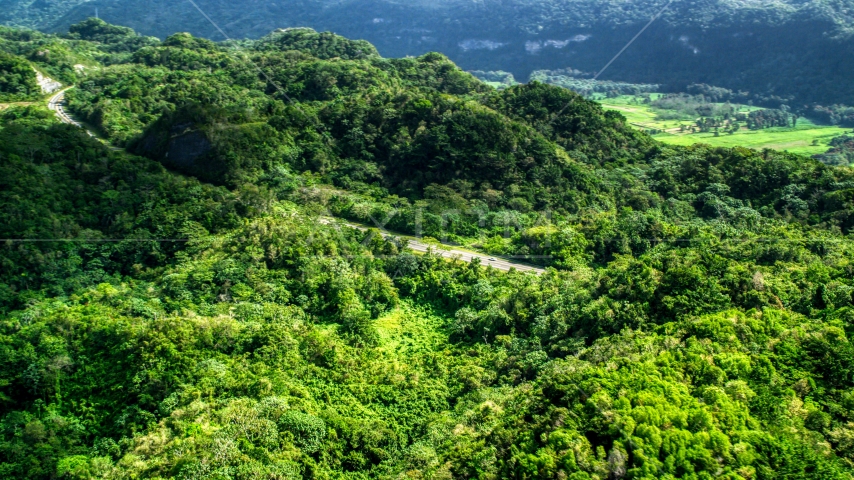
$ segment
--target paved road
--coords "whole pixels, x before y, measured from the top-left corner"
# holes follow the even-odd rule
[[[49,109],[55,112],[57,117],[64,123],[76,126],[80,128],[84,128],[83,125],[73,119],[65,112],[63,104],[64,104],[64,96],[66,91],[73,87],[69,87],[60,91],[51,97],[48,103]],[[94,136],[92,133],[87,130],[87,132],[90,136]]]
[[[424,252],[430,250],[439,255],[446,258],[458,258],[469,263],[478,257],[482,264],[491,266],[499,270],[506,271],[513,269],[524,272],[533,272],[537,274],[545,273],[545,269],[502,258],[455,249],[447,247],[442,249],[430,244],[422,243],[408,237],[408,247],[415,251]],[[63,105],[66,88],[60,91],[51,98],[48,105],[62,122],[86,129],[83,125],[73,119],[65,112]],[[361,230],[367,230],[368,227],[339,221],[343,225]],[[327,224],[334,224],[337,220],[323,217],[320,221]],[[385,238],[396,236],[387,232],[381,232]],[[87,130],[90,136],[95,136]]]
[[[401,237],[408,240],[408,247],[417,252],[426,252],[430,249],[436,254],[446,258],[458,258],[463,261],[470,262],[476,258],[480,259],[482,265],[488,265],[502,271],[508,271],[512,269],[524,272],[532,272],[537,274],[541,274],[545,273],[545,269],[503,258],[456,249],[446,246],[441,249],[434,245],[423,243],[411,238],[405,237]],[[329,218],[321,218],[320,222],[326,224],[338,224],[361,230],[369,230],[365,226],[341,221],[337,219]],[[386,238],[397,236],[382,230],[382,235]]]
[[[55,112],[56,116],[64,123],[72,125],[82,129],[90,136],[98,140],[107,146],[110,150],[117,151],[121,151],[121,148],[113,146],[108,142],[99,138],[91,131],[68,115],[64,108],[64,96],[65,92],[74,87],[68,87],[63,89],[50,98],[48,105],[49,109]]]

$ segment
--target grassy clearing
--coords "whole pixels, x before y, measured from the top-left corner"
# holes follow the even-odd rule
[[[697,143],[705,143],[710,145],[727,147],[740,146],[758,149],[767,148],[806,155],[812,155],[824,153],[828,150],[830,141],[835,137],[850,132],[850,130],[837,127],[821,126],[814,126],[810,128],[799,128],[775,128],[756,131],[742,130],[732,135],[724,134],[716,138],[713,133],[681,134],[664,133],[656,135],[655,138],[665,143],[677,145],[689,145]],[[817,141],[817,146],[813,143]]]
[[[444,330],[445,321],[439,316],[424,308],[412,304],[404,299],[397,308],[383,315],[374,322],[380,341],[379,350],[388,355],[393,355],[402,353],[411,354],[426,354],[440,350],[447,344],[447,334]]]
[[[0,103],[0,111],[2,111],[11,107],[16,106],[27,106],[32,105],[35,103],[33,102],[13,102],[9,103]]]
[[[615,98],[598,100],[605,109],[620,111],[634,127],[644,130],[663,130],[655,138],[667,144],[680,145],[688,145],[703,143],[714,146],[729,147],[740,146],[757,149],[767,148],[806,155],[813,155],[827,152],[830,139],[850,132],[850,130],[834,126],[817,125],[805,117],[799,118],[797,128],[788,128],[778,127],[760,130],[749,130],[745,127],[733,134],[721,133],[717,138],[713,132],[701,133],[680,132],[680,127],[694,125],[694,119],[686,118],[675,120],[661,120],[656,112],[648,105],[634,103],[635,96],[622,96]],[[741,105],[736,107],[745,112],[759,109],[751,106]]]

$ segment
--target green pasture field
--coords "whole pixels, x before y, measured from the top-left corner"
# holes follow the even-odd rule
[[[805,117],[798,118],[798,126],[794,128],[777,127],[760,130],[751,130],[744,128],[733,134],[722,132],[716,137],[713,132],[698,133],[680,132],[680,126],[689,127],[694,124],[694,119],[686,118],[675,120],[662,120],[650,106],[634,102],[642,97],[622,96],[614,98],[598,99],[605,109],[618,111],[624,115],[633,127],[643,130],[662,130],[663,132],[653,136],[658,140],[668,144],[679,145],[689,145],[700,143],[724,147],[740,146],[757,149],[767,148],[806,155],[825,153],[832,138],[851,132],[851,130],[834,126],[817,125]],[[742,105],[734,105],[743,112],[759,109],[756,107]]]

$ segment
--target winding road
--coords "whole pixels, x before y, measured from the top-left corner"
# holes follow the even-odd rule
[[[408,241],[408,247],[417,252],[425,253],[429,251],[448,259],[458,259],[471,263],[475,258],[479,259],[482,265],[491,266],[502,271],[509,271],[513,269],[522,272],[532,272],[541,275],[547,271],[542,268],[504,258],[455,249],[445,245],[440,246],[420,242],[412,238],[405,237]],[[48,106],[62,122],[84,129],[90,136],[95,137],[93,133],[86,129],[83,125],[72,118],[66,113],[63,106],[65,92],[72,87],[68,87],[58,92],[50,98]],[[345,222],[331,218],[321,218],[320,223],[335,225],[341,225],[365,231],[370,228],[364,226]],[[382,230],[383,237],[388,238],[398,236]]]
[[[56,116],[63,122],[81,128],[85,129],[83,125],[76,121],[67,114],[64,109],[64,97],[66,91],[74,87],[68,87],[61,90],[50,98],[48,104],[49,109],[55,112]],[[93,133],[86,130],[89,135],[94,137]]]
[[[533,266],[529,264],[517,262],[513,260],[463,250],[455,249],[449,246],[442,244],[440,249],[437,245],[424,243],[410,237],[401,236],[392,234],[386,231],[380,231],[384,238],[399,237],[408,240],[408,247],[417,252],[425,253],[429,251],[448,259],[459,259],[463,261],[470,262],[476,258],[480,260],[481,264],[485,266],[490,266],[502,271],[509,271],[512,269],[522,272],[532,272],[538,274],[542,274],[547,271],[540,267]],[[319,219],[321,223],[332,225],[340,225],[364,231],[370,230],[365,226],[346,222],[336,219],[327,217]]]

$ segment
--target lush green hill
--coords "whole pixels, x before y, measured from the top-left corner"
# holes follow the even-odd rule
[[[418,56],[430,51],[440,51],[468,70],[509,70],[522,81],[534,70],[571,68],[591,75],[601,69],[666,3],[605,0],[516,0],[467,2],[456,0],[401,2],[390,0],[290,0],[282,2],[201,0],[197,3],[231,38],[258,38],[277,28],[310,27],[370,41],[387,57]],[[697,1],[675,1],[657,22],[609,69],[604,78],[641,83],[662,84],[672,91],[683,91],[688,84],[706,83],[776,98],[775,102],[797,107],[807,102],[854,104],[854,92],[848,80],[854,75],[849,59],[854,51],[850,0],[789,0],[769,2]],[[163,39],[179,30],[217,40],[223,40],[222,34],[190,3],[159,0],[95,0],[84,2],[24,2],[4,0],[4,23],[63,31],[71,24],[93,16],[97,7],[102,18]]]
[[[40,0],[8,0],[3,2],[3,8],[0,14],[0,23],[5,25],[22,26],[33,28],[43,27],[58,21],[76,6],[87,3],[89,0],[54,0],[50,1]]]
[[[27,100],[38,97],[42,91],[37,82],[36,72],[28,62],[21,58],[4,52],[0,52],[0,101],[6,101]]]
[[[70,109],[126,151],[112,149],[39,106],[8,108],[0,116],[0,475],[7,479],[161,478],[276,479],[296,478],[851,479],[854,465],[854,317],[852,267],[854,215],[854,173],[801,156],[739,148],[667,147],[630,128],[622,117],[559,87],[531,84],[495,92],[439,55],[384,60],[364,43],[304,30],[281,32],[238,49],[180,33],[159,43],[91,22],[66,39],[4,31],[2,49],[21,53],[48,43],[64,55],[42,65],[62,71],[66,61],[88,59],[90,68],[73,69]],[[464,241],[554,266],[540,276],[415,254],[402,240],[331,224],[318,216],[331,214]]]

